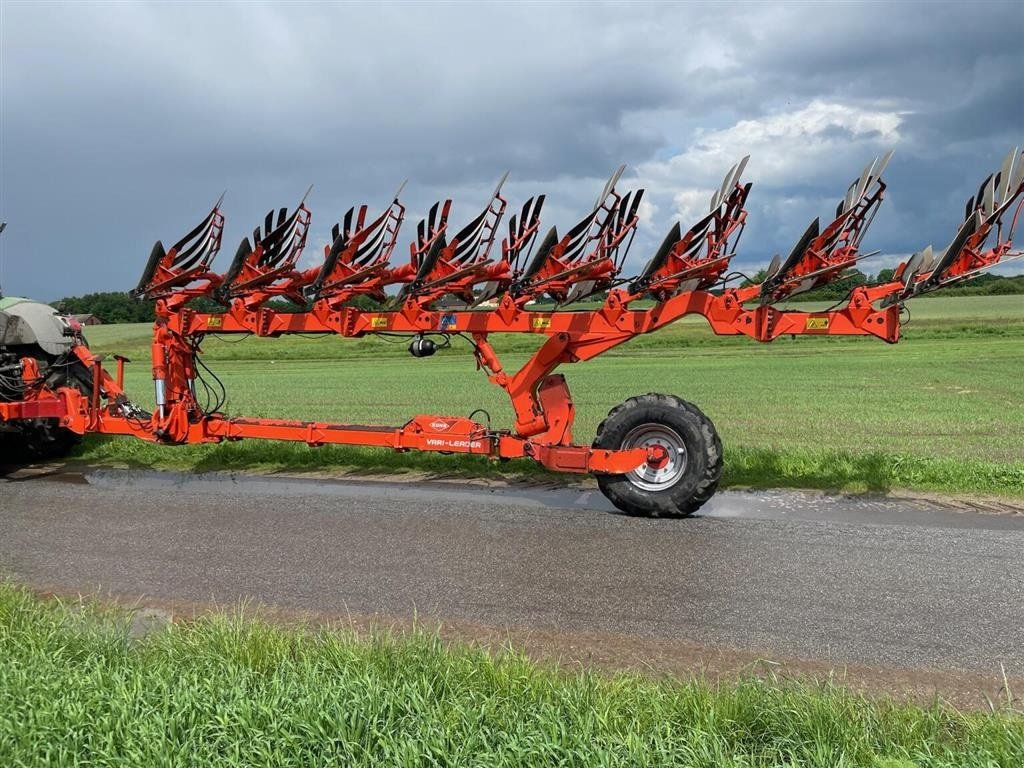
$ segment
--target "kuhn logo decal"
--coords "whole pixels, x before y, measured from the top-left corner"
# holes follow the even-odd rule
[[[449,429],[451,425],[449,423],[441,421],[435,421],[430,423],[430,427],[438,431],[441,431]]]

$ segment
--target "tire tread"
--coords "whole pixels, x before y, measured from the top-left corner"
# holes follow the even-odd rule
[[[649,420],[657,421],[678,416],[699,430],[702,444],[700,448],[703,459],[699,476],[688,493],[680,494],[678,485],[662,491],[645,491],[632,485],[625,475],[598,475],[598,482],[602,491],[615,506],[627,514],[638,516],[685,517],[693,514],[715,494],[722,475],[723,457],[721,440],[712,422],[697,406],[674,395],[650,392],[644,395],[633,396],[613,408],[599,425],[593,445],[602,448],[620,448],[622,444],[607,444],[618,440],[630,428]],[[693,449],[687,443],[688,454]]]

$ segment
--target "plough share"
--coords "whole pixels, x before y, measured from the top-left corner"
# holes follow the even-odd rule
[[[708,214],[684,231],[677,222],[638,276],[627,278],[621,273],[638,224],[643,190],[619,191],[623,167],[607,181],[591,210],[563,234],[540,227],[545,196],[528,198],[501,227],[507,208],[502,179],[480,212],[458,230],[450,226],[452,200],[437,201],[416,227],[407,260],[394,257],[406,211],[399,191],[376,216],[366,204],[350,208],[333,228],[320,265],[299,269],[312,219],[304,197],[294,209],[271,211],[249,237],[243,239],[225,273],[213,271],[225,224],[220,200],[198,226],[168,249],[156,242],[134,296],[156,301],[152,362],[156,408],[151,414],[132,402],[123,389],[124,359],[119,357],[114,375],[90,352],[73,321],[54,315],[65,345],[46,350],[17,334],[19,304],[0,305],[0,427],[21,437],[37,454],[55,454],[85,433],[124,435],[174,445],[256,438],[427,451],[476,454],[497,459],[529,458],[556,472],[595,473],[602,491],[624,512],[648,515],[686,515],[713,496],[722,470],[722,448],[713,424],[697,407],[673,396],[649,395],[631,398],[608,414],[591,446],[573,444],[574,404],[559,365],[585,361],[688,315],[703,315],[716,335],[743,335],[765,343],[784,335],[870,335],[895,344],[905,300],[969,278],[1023,254],[1012,251],[1012,236],[1024,202],[1024,159],[1016,148],[967,202],[964,220],[947,248],[937,254],[928,246],[899,266],[890,282],[855,287],[839,307],[819,312],[782,309],[779,303],[841,278],[862,258],[861,243],[887,189],[882,177],[892,153],[872,161],[849,187],[827,226],[815,218],[785,260],[776,255],[761,283],[729,286],[738,278],[728,270],[746,224],[750,184],[742,181],[747,157],[732,167],[711,199]],[[397,427],[229,417],[196,394],[204,382],[201,343],[210,333],[273,337],[301,333],[361,337],[372,334],[408,335],[413,356],[428,356],[456,334],[471,343],[478,367],[509,396],[515,414],[512,429],[495,429],[468,416],[420,415]],[[506,370],[489,340],[492,333],[531,333],[544,340],[519,370]],[[217,302],[220,311],[198,311],[191,301],[200,297]],[[280,311],[267,304],[272,300],[289,300],[297,311]],[[591,308],[572,307],[589,298]]]

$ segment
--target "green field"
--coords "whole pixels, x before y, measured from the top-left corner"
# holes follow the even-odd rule
[[[927,707],[866,699],[829,682],[817,685],[751,678],[725,684],[696,680],[653,679],[538,666],[514,651],[493,655],[475,647],[446,645],[431,633],[354,635],[349,631],[278,627],[222,614],[133,637],[127,616],[109,609],[37,599],[21,589],[0,584],[0,766],[390,766],[735,766],[797,766],[834,768],[838,766],[988,768],[1019,766],[1024,749],[1024,720],[1009,702],[994,702],[991,713],[960,713],[938,702]]]
[[[1024,497],[1024,296],[939,298],[912,303],[912,320],[898,346],[871,338],[784,338],[766,346],[741,337],[714,337],[700,318],[688,318],[660,332],[637,339],[594,361],[565,367],[577,411],[576,441],[589,442],[607,410],[631,395],[654,391],[676,394],[699,405],[717,423],[726,449],[726,485],[809,487],[852,491],[903,488],[965,494],[981,493]],[[207,338],[204,357],[229,388],[228,414],[392,424],[400,424],[416,413],[467,414],[480,407],[490,412],[495,426],[509,427],[511,412],[506,396],[475,369],[468,345],[460,340],[431,359],[414,360],[396,340],[289,337],[280,339]],[[129,440],[92,437],[79,454],[87,460],[195,469],[258,467],[383,469],[475,474],[542,474],[530,463],[515,462],[497,467],[473,458],[391,454],[381,451],[251,442],[217,446],[157,447]],[[148,325],[90,327],[88,334],[94,350],[136,358],[126,378],[129,391],[143,405],[152,402],[148,357]],[[508,370],[523,362],[539,338],[512,335],[493,338]]]

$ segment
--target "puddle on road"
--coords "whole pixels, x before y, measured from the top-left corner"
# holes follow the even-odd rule
[[[367,480],[279,477],[226,473],[191,474],[159,471],[96,469],[84,472],[85,481],[97,487],[189,491],[264,496],[330,496],[349,499],[446,500],[456,496],[463,502],[477,501],[492,508],[496,503],[538,509],[591,510],[613,514],[617,510],[595,489],[563,488],[544,488],[511,485],[493,486],[437,481],[393,482]],[[1024,514],[984,514],[976,511],[952,509],[947,505],[924,500],[861,496],[849,496],[790,490],[721,491],[694,516],[702,518],[776,520],[1024,531]]]

